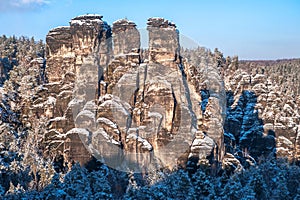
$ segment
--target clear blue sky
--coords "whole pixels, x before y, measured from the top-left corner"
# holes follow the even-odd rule
[[[44,39],[49,29],[63,25],[68,25],[69,20],[78,15],[89,13],[94,13],[104,15],[103,19],[110,24],[118,19],[126,17],[136,23],[139,28],[145,28],[148,17],[163,17],[176,23],[180,33],[191,38],[201,45],[211,49],[217,47],[226,55],[237,55],[242,59],[266,59],[289,58],[300,57],[300,0],[178,0],[110,0],[0,0],[0,34],[33,36],[38,39]]]

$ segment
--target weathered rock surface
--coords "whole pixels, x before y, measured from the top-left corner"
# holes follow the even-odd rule
[[[120,54],[128,54],[135,51],[139,50],[140,46],[140,34],[138,30],[136,28],[136,24],[126,19],[120,19],[122,20],[115,21],[113,24],[112,32],[113,32],[113,45],[114,56],[116,56]]]
[[[179,62],[179,55],[180,57],[179,50],[180,46],[179,45],[179,36],[178,31],[175,24],[166,20],[162,18],[149,18],[147,24],[147,29],[149,32],[149,61],[151,62],[166,63],[171,62],[171,63],[175,61]]]
[[[70,32],[70,27],[59,27],[50,31],[47,36],[46,40],[47,48],[46,47],[47,55],[47,69],[46,69],[49,82],[61,81],[63,75],[67,72],[72,72],[74,73],[75,56],[73,52],[72,51],[72,36]]]
[[[53,104],[45,106],[49,120],[45,142],[48,146],[49,152],[64,154],[65,162],[80,161],[83,165],[88,160],[83,145],[92,155],[113,167],[125,170],[146,170],[150,167],[163,166],[171,169],[179,165],[185,166],[188,159],[196,159],[216,164],[221,161],[224,153],[223,146],[222,109],[217,95],[209,97],[207,110],[201,110],[202,98],[200,92],[202,86],[197,78],[187,70],[190,65],[181,61],[178,31],[173,23],[161,18],[152,18],[148,19],[149,43],[149,61],[142,63],[140,51],[140,36],[135,24],[125,19],[114,22],[112,28],[98,15],[78,16],[70,21],[70,26],[52,29],[47,36],[47,74],[49,82],[43,86],[48,89],[48,100]],[[72,153],[72,147],[68,146],[67,156],[65,143],[79,145],[80,141],[74,136],[65,138],[67,133],[79,131],[91,134],[79,134],[84,144]],[[213,79],[212,90],[217,94],[221,89],[221,85],[213,86]],[[206,137],[195,136],[198,132]],[[203,70],[196,75],[203,74]],[[204,74],[201,81],[205,80]],[[211,60],[212,66],[215,60]]]

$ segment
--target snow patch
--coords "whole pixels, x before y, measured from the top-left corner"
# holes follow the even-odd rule
[[[285,137],[283,136],[279,136],[278,139],[280,142],[286,145],[291,146],[293,145],[293,143]]]
[[[73,133],[77,134],[76,133],[80,135],[84,135],[84,136],[88,137],[90,133],[89,131],[83,128],[74,128],[72,129],[65,134],[75,134]]]
[[[150,117],[161,118],[159,119],[163,118],[162,114],[161,114],[157,112],[149,112],[148,115]]]
[[[119,128],[117,126],[117,124],[116,124],[110,120],[106,118],[101,117],[97,119],[98,124],[99,123],[103,123],[115,129]]]
[[[56,117],[54,118],[49,120],[50,122],[57,121],[61,121],[68,120],[64,117]]]
[[[147,140],[135,135],[136,134],[129,134],[128,136],[127,134],[126,141],[126,142],[131,139],[136,140],[141,143],[142,143],[142,147],[143,149],[147,149],[148,151],[152,151],[153,147],[152,149],[152,146]]]
[[[80,99],[75,98],[73,99],[68,103],[68,107],[73,107],[79,105],[84,102],[84,101]]]
[[[106,140],[107,138],[107,141],[111,143],[116,145],[120,145],[120,142],[117,141],[113,139],[113,136],[110,136],[103,128],[99,128],[101,129],[98,129],[97,133],[100,133]]]
[[[46,102],[48,104],[52,105],[56,104],[56,98],[55,98],[51,96],[49,96]]]
[[[77,115],[76,120],[76,122],[78,118],[82,116],[85,116],[91,119],[95,120],[95,113],[92,112],[88,110],[84,110],[82,111]]]

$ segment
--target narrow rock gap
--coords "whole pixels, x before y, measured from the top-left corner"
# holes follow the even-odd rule
[[[184,88],[185,95],[188,103],[188,108],[190,112],[191,116],[192,123],[191,124],[191,129],[193,128],[197,129],[197,119],[195,114],[193,110],[191,98],[190,100],[190,93],[186,77],[186,74],[184,72],[184,67],[182,63],[180,63],[179,66],[179,68],[181,72],[182,76],[182,80]]]

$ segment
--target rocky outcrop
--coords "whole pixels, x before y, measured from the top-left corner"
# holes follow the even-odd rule
[[[155,63],[155,62],[167,64],[169,62],[171,63],[175,61],[179,62],[179,55],[180,57],[179,50],[180,46],[179,45],[179,34],[175,24],[166,20],[162,18],[149,18],[147,24],[147,29],[149,32],[149,61]]]
[[[54,103],[52,111],[49,115],[53,118],[49,120],[49,128],[50,139],[46,133],[46,143],[51,142],[53,137],[60,137],[60,134],[64,134],[68,131],[75,127],[74,121],[86,102],[97,99],[100,91],[99,83],[99,79],[103,78],[103,74],[107,72],[107,65],[110,59],[111,53],[111,28],[102,20],[102,16],[98,15],[87,15],[73,18],[70,22],[70,27],[61,27],[51,30],[47,36],[47,75],[49,83],[44,86],[54,93],[49,92]],[[85,149],[79,137],[72,137],[70,143],[74,143],[81,144],[82,148],[78,149]],[[54,146],[60,146],[60,152],[64,152],[64,148],[62,144],[65,140],[59,140]],[[83,164],[87,162],[87,159],[81,159],[80,156],[73,156],[72,159],[79,161]],[[87,155],[84,150],[81,155]],[[57,132],[54,136],[50,133]],[[79,155],[82,153],[79,152],[74,155]]]
[[[47,56],[47,73],[48,81],[50,82],[54,82],[59,81],[63,78],[62,76],[68,72],[72,72],[74,73],[75,56],[72,50],[72,37],[70,31],[70,27],[59,27],[50,31],[47,36],[46,40],[47,48],[46,46]]]
[[[137,50],[139,50],[140,46],[140,34],[138,30],[136,28],[136,24],[126,19],[121,19],[121,20],[114,21],[112,30],[113,34],[113,48],[114,56],[116,56],[122,54],[128,54],[134,51],[138,53]]]
[[[45,141],[49,154],[63,154],[66,162],[79,161],[83,164],[88,162],[89,157],[84,149],[88,150],[90,154],[112,167],[126,171],[130,170],[143,171],[153,167],[167,167],[171,169],[179,165],[185,166],[190,159],[196,166],[204,162],[217,166],[222,159],[224,152],[223,147],[222,110],[218,95],[223,85],[215,80],[210,82],[211,95],[208,100],[207,110],[200,109],[203,99],[200,92],[206,79],[203,69],[196,74],[191,74],[188,68],[194,68],[187,62],[182,62],[180,55],[179,35],[175,25],[167,20],[160,18],[152,18],[148,19],[149,43],[149,58],[142,61],[140,51],[140,36],[134,23],[125,19],[114,22],[112,28],[98,15],[78,16],[70,21],[70,27],[62,27],[51,30],[47,36],[47,74],[49,83],[44,85],[49,94],[48,98],[53,103],[47,111],[49,120]],[[72,148],[72,144],[80,145],[79,138],[83,141],[81,147]],[[199,80],[199,73],[203,79]],[[74,137],[75,132],[79,137]],[[214,65],[213,59],[210,65]],[[219,73],[216,67],[215,73]],[[198,69],[204,66],[197,66]]]

